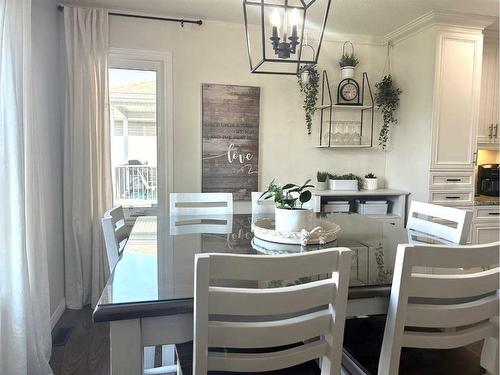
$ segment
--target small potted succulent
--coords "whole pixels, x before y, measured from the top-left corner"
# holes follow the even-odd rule
[[[329,174],[329,190],[360,190],[362,185],[362,181],[360,177],[351,173],[350,174],[338,175],[333,174]]]
[[[327,181],[329,176],[328,172],[317,171],[317,189],[320,190],[327,190],[328,188],[328,181]]]
[[[357,57],[354,52],[354,48],[351,42],[348,41],[343,44],[343,52],[341,57],[339,61],[339,65],[341,69],[341,79],[354,78],[354,69],[359,62]],[[350,54],[345,51],[345,48],[348,43],[351,47],[351,52]]]
[[[365,175],[364,182],[364,189],[369,190],[376,190],[378,187],[378,180],[375,174],[371,173],[367,173],[369,174]]]
[[[314,188],[314,185],[309,184],[311,180],[309,179],[301,186],[289,183],[282,186],[273,180],[269,185],[267,189],[260,197],[264,199],[273,199],[275,203],[275,230],[282,233],[299,232],[303,229],[308,231],[312,229],[313,221],[313,210],[302,208],[303,204],[307,202],[312,198],[312,194],[309,188]]]

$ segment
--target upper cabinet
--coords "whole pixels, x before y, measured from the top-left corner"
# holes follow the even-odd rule
[[[481,87],[480,108],[477,138],[478,143],[498,143],[500,135],[499,132],[499,78],[498,45],[498,37],[485,37],[484,41],[482,74]]]
[[[483,36],[479,33],[458,32],[443,30],[437,32],[436,51],[436,62],[432,117],[432,148],[431,169],[465,170],[474,168],[476,144],[476,132],[478,120],[481,82],[481,70],[483,47]]]

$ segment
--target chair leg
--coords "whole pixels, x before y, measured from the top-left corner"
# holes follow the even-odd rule
[[[163,345],[162,348],[162,366],[174,365],[175,361],[175,345]]]
[[[150,369],[155,367],[155,349],[154,345],[149,347],[144,347],[144,358],[143,362],[144,370]]]
[[[481,359],[480,364],[482,368],[486,370],[486,375],[499,375],[499,353],[498,338],[490,337],[485,339],[482,350],[481,355]]]

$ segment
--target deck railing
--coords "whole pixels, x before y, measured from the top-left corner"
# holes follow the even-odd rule
[[[114,167],[115,179],[115,187],[114,192],[115,196],[115,200],[120,201],[137,201],[135,200],[157,201],[157,168],[152,166],[142,165],[122,165]]]

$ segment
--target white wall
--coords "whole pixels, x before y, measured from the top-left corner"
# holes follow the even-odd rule
[[[33,81],[34,87],[34,101],[35,125],[44,129],[41,133],[46,135],[40,141],[41,152],[44,156],[40,163],[40,167],[45,175],[46,184],[41,185],[45,199],[47,238],[48,242],[48,264],[51,314],[53,314],[64,300],[64,268],[63,245],[62,210],[62,164],[63,136],[62,121],[63,107],[61,92],[64,74],[59,45],[60,40],[59,19],[56,6],[59,1],[53,0],[34,0],[32,4]]]
[[[391,151],[387,153],[386,162],[386,178],[388,187],[398,189],[406,190],[411,192],[410,200],[428,201],[429,171],[430,166],[432,109],[435,57],[435,32],[431,27],[397,43],[393,48],[392,71],[396,84],[403,92],[400,97],[400,107],[397,113],[399,123],[392,131]]]
[[[373,150],[326,150],[313,147],[318,143],[317,135],[307,136],[301,97],[295,76],[286,76],[250,74],[243,25],[210,21],[204,22],[203,26],[187,25],[183,28],[174,23],[111,16],[110,21],[110,47],[148,49],[173,52],[174,98],[174,190],[180,192],[200,191],[201,187],[201,118],[200,85],[206,83],[249,85],[261,86],[260,159],[259,181],[262,189],[273,177],[282,182],[302,182],[308,178],[314,178],[318,169],[341,173],[351,172],[361,175],[371,171],[383,179],[385,174],[385,152]],[[361,62],[357,70],[360,80],[360,72],[367,70],[373,86],[380,77],[385,63],[386,48],[382,45],[354,44]],[[340,77],[337,61],[341,54],[342,44],[338,42],[323,42],[320,58],[320,68],[327,68],[334,91]],[[318,130],[318,123],[314,123],[314,131]]]

